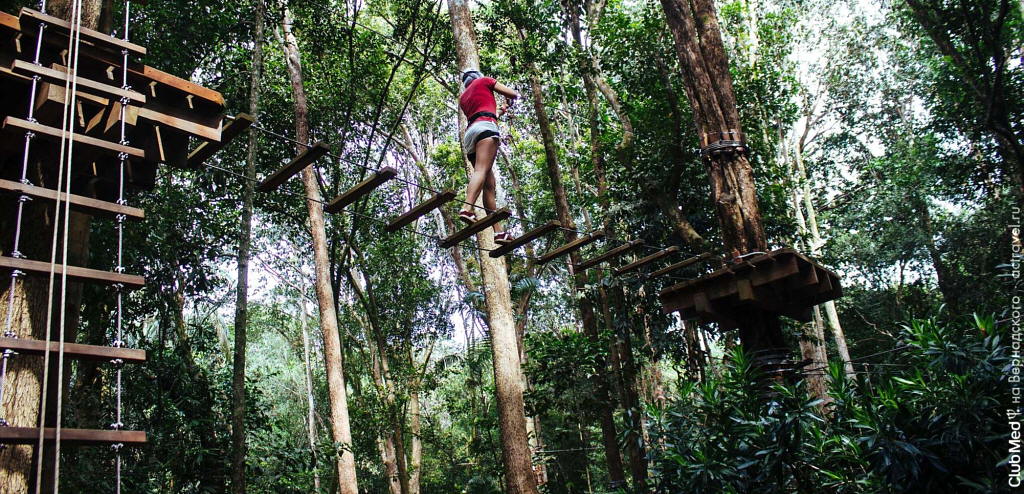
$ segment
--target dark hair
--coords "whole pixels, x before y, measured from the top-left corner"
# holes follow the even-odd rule
[[[476,70],[467,70],[463,72],[461,77],[464,85],[466,88],[474,80],[478,78],[483,77],[482,73]]]

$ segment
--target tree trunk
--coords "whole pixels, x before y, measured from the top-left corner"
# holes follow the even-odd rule
[[[300,293],[300,321],[303,343],[304,374],[307,397],[307,429],[308,439],[311,451],[311,464],[313,472],[314,486],[314,493],[320,493],[320,480],[317,456],[317,443],[315,405],[312,374],[312,368],[310,362],[310,345],[308,329],[307,306],[306,308],[305,294]]]
[[[506,489],[508,494],[538,494],[532,468],[525,419],[525,408],[523,398],[524,387],[515,329],[515,324],[505,262],[503,258],[494,259],[487,255],[481,255],[480,260],[493,355],[493,367],[502,442],[502,455],[506,477]],[[449,0],[448,5],[453,27],[458,64],[461,70],[479,69],[479,57],[475,40],[475,31],[469,6],[466,0]],[[479,246],[484,249],[494,249],[493,230],[489,228],[477,235]]]
[[[257,136],[255,132],[249,132],[245,177],[243,184],[241,221],[237,257],[237,278],[232,377],[232,426],[231,433],[232,455],[232,494],[244,494],[246,490],[245,466],[247,453],[245,420],[246,408],[245,381],[247,339],[248,277],[252,226]],[[255,35],[251,75],[249,110],[251,115],[257,116],[259,111],[260,81],[262,70],[262,56],[264,32],[264,2],[259,0],[256,2],[255,25]]]
[[[686,91],[695,115],[695,122],[702,147],[717,140],[719,133],[731,131],[742,132],[730,74],[716,14],[712,0],[694,0],[692,4],[683,0],[661,0],[683,72]],[[704,157],[710,176],[712,196],[721,230],[725,250],[730,257],[768,249],[761,219],[751,165],[744,152],[723,152]],[[786,348],[778,315],[758,310],[735,315],[743,348],[759,362],[771,362],[785,358]]]
[[[420,406],[420,393],[418,388],[412,391],[409,398],[410,430],[411,440],[410,438],[409,483],[408,494],[420,494],[420,485],[422,462],[422,451]]]
[[[358,494],[358,489],[344,373],[342,366],[342,352],[329,259],[322,199],[316,174],[311,166],[302,170],[313,249],[315,274],[315,289],[319,307],[321,328],[323,335],[325,365],[328,383],[328,392],[333,443],[338,445],[336,464],[340,494]],[[304,88],[300,53],[296,37],[292,31],[293,20],[290,10],[286,6],[281,24],[288,71],[294,104],[296,140],[303,143],[309,142],[308,104]],[[297,153],[305,150],[305,146],[299,145],[295,148]]]
[[[555,202],[557,216],[564,229],[564,239],[567,243],[576,240],[575,224],[572,218],[562,180],[553,133],[544,105],[542,89],[533,63],[528,61],[527,65],[535,114],[540,128],[545,154],[545,162]],[[603,444],[611,485],[616,486],[625,485],[625,475],[618,443],[614,415],[614,406],[609,396],[610,383],[606,371],[607,363],[602,357],[594,365],[598,371],[593,377],[598,395],[599,402],[605,404],[600,411]],[[581,296],[579,300],[580,317],[585,335],[594,342],[599,341],[599,333],[593,305],[587,297]],[[587,281],[584,273],[574,273],[574,291],[582,295],[581,288]],[[581,260],[577,251],[569,255],[570,266],[579,264]],[[525,38],[524,34],[520,32],[520,37]]]

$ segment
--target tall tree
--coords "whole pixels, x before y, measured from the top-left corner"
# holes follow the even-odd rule
[[[525,386],[521,366],[506,265],[503,258],[494,259],[488,255],[480,255],[480,262],[492,345],[494,378],[502,442],[502,456],[506,477],[507,494],[538,494],[538,490],[532,470],[523,396]],[[476,34],[467,0],[449,0],[448,5],[454,34],[457,60],[460,71],[480,68],[479,53],[476,44]],[[477,235],[478,243],[482,249],[491,250],[497,247],[493,240],[493,229],[487,229]]]
[[[694,121],[702,146],[717,141],[728,132],[742,132],[737,103],[713,0],[660,0],[673,36],[683,75],[687,96],[694,114]],[[745,152],[723,152],[705,156],[714,202],[726,253],[731,257],[768,249],[757,198],[752,168]],[[786,349],[779,317],[761,310],[753,310],[737,316],[741,342],[747,351],[760,357],[778,358],[778,351]]]
[[[257,133],[249,132],[245,176],[242,186],[243,190],[237,258],[237,277],[232,378],[232,493],[237,494],[244,494],[246,490],[246,426],[245,422],[246,408],[245,382],[248,315],[248,280],[251,245],[255,167],[257,151]],[[258,116],[263,58],[265,4],[263,0],[257,0],[254,16],[255,34],[251,72],[249,107],[250,115]]]
[[[331,282],[331,273],[322,198],[316,171],[310,166],[301,172],[305,192],[309,226],[311,231],[315,276],[314,284],[320,315],[320,323],[323,336],[325,365],[327,374],[332,438],[337,447],[336,467],[340,494],[358,494],[358,489],[344,372],[342,364],[342,353],[334,291]],[[297,38],[293,30],[294,19],[286,3],[281,23],[281,32],[294,106],[295,138],[301,143],[308,143],[310,138],[308,103],[303,80],[301,56]],[[306,145],[296,145],[296,152],[304,152]]]

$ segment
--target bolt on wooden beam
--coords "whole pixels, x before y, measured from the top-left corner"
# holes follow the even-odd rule
[[[537,264],[542,265],[552,260],[580,249],[604,237],[606,232],[600,230],[596,231],[572,241],[544,254],[538,259]]]
[[[270,192],[326,154],[330,152],[330,147],[322,141],[318,141],[293,158],[290,162],[270,175],[257,185],[256,190],[260,192]]]
[[[678,251],[680,249],[676,246],[672,246],[645,257],[634,262],[614,270],[614,275],[619,276],[636,270],[643,266],[669,255]]]
[[[508,219],[511,215],[510,211],[506,208],[502,208],[486,216],[482,219],[455,233],[440,242],[440,248],[446,248],[453,247],[460,242],[481,231],[501,221]]]
[[[579,264],[574,266],[574,272],[580,272],[624,254],[643,244],[643,240],[637,239],[609,250],[591,259],[584,261]]]
[[[514,239],[509,243],[498,248],[490,252],[489,256],[493,258],[497,258],[507,254],[515,249],[528,243],[548,233],[561,227],[560,221],[552,220],[525,233],[519,237]]]
[[[454,199],[456,194],[451,189],[440,192],[401,215],[395,218],[386,226],[385,231],[389,232],[393,232],[413,222],[419,218],[438,208]]]
[[[337,213],[360,198],[368,194],[381,185],[397,176],[398,170],[392,167],[384,167],[374,173],[368,178],[334,198],[330,203],[325,206],[324,210],[329,213]]]

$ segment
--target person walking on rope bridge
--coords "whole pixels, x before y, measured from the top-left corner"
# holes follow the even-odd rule
[[[497,125],[497,120],[520,96],[518,92],[475,70],[467,70],[461,74],[464,90],[459,100],[459,106],[468,119],[468,126],[462,144],[466,157],[473,166],[474,170],[467,187],[466,204],[459,215],[460,220],[470,224],[474,223],[477,219],[472,206],[483,192],[483,207],[489,212],[497,210],[496,197],[497,186],[494,171],[494,165],[500,141],[500,132]],[[497,244],[509,244],[513,237],[498,223],[493,226],[495,233],[494,239]],[[504,95],[507,103],[498,110],[494,92]]]

